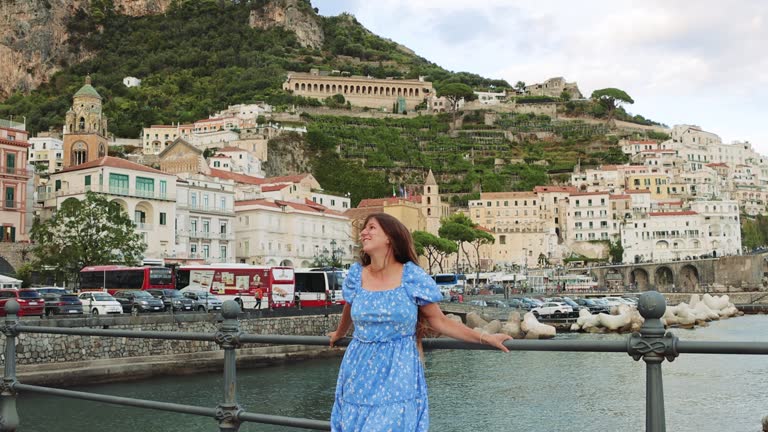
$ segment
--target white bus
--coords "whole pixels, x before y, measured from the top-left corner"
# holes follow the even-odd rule
[[[343,297],[343,285],[345,277],[345,272],[343,269],[331,268],[308,268],[295,270],[295,292],[296,297],[301,303],[301,307],[321,307],[336,304],[345,304]]]

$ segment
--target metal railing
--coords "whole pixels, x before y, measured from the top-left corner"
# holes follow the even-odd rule
[[[17,394],[22,391],[142,408],[197,415],[217,419],[220,432],[237,432],[241,423],[250,422],[319,430],[331,430],[328,421],[247,412],[237,403],[236,384],[236,348],[246,343],[285,345],[305,345],[328,346],[329,340],[323,336],[252,335],[241,332],[237,318],[240,308],[234,301],[225,301],[222,311],[223,321],[219,330],[215,333],[116,330],[110,329],[43,327],[25,325],[18,320],[19,304],[13,299],[6,303],[6,321],[0,329],[6,338],[4,374],[0,389],[0,431],[16,431],[20,423],[16,407]],[[179,340],[213,341],[224,350],[223,368],[224,388],[222,401],[216,407],[205,407],[107,395],[24,384],[16,380],[16,337],[21,333],[32,333]],[[608,352],[629,354],[635,361],[643,360],[646,364],[646,432],[666,432],[662,370],[663,360],[672,361],[681,354],[747,354],[768,355],[768,342],[684,341],[665,329],[661,320],[666,308],[665,298],[659,292],[651,291],[640,295],[638,310],[645,320],[640,332],[631,334],[625,341],[537,340],[511,340],[504,343],[512,351]],[[442,338],[423,340],[424,349],[451,349],[496,350],[489,346]],[[352,339],[346,337],[335,345],[347,346]],[[761,419],[755,418],[756,426]]]

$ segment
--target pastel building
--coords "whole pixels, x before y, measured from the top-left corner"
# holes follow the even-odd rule
[[[5,242],[29,241],[29,231],[31,227],[27,220],[27,212],[28,184],[32,175],[27,168],[27,155],[29,146],[28,135],[23,124],[5,120],[0,120],[0,193],[2,193],[2,210],[0,214],[0,241]]]
[[[60,171],[63,167],[63,141],[55,135],[49,134],[38,134],[38,136],[29,139],[30,146],[29,151],[29,162],[35,166],[39,170],[43,172],[55,172]]]

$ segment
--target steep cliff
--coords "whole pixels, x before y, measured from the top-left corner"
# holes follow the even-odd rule
[[[295,33],[298,41],[302,46],[315,49],[322,48],[324,41],[324,33],[316,15],[307,0],[279,0],[269,2],[251,12],[249,22],[252,27],[266,30],[275,27],[282,27]]]
[[[73,48],[67,28],[67,21],[81,10],[89,12],[91,3],[87,0],[27,0],[7,1],[0,1],[0,16],[4,25],[0,27],[0,77],[0,100],[5,99],[17,90],[25,92],[34,89],[63,67],[80,62],[91,57],[93,53]],[[114,8],[117,13],[134,16],[140,16],[164,13],[169,6],[172,0],[114,0]]]

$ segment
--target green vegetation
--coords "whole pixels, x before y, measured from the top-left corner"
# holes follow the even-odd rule
[[[758,215],[752,218],[742,215],[741,222],[741,228],[742,242],[743,246],[752,249],[760,247],[764,247],[768,245],[768,216]]]
[[[64,277],[65,281],[76,280],[79,270],[86,266],[111,264],[115,263],[133,265],[138,263],[146,247],[140,234],[135,231],[135,225],[118,202],[107,200],[104,196],[88,191],[83,202],[73,198],[65,200],[54,215],[43,222],[36,220],[31,231],[31,238],[34,244],[32,251],[35,257],[32,264],[35,270],[51,271]]]

